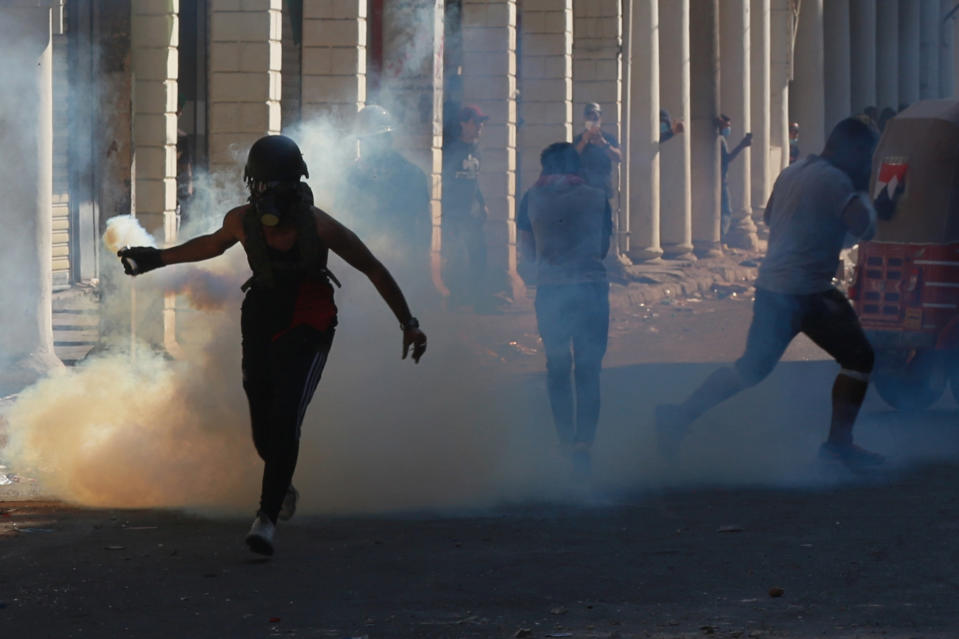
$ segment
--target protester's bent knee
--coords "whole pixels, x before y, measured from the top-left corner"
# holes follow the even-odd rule
[[[875,357],[874,350],[867,342],[853,352],[849,353],[838,361],[844,372],[851,371],[867,377],[872,373],[875,363]]]

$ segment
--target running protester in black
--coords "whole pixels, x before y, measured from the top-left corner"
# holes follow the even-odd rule
[[[841,368],[832,388],[832,416],[828,436],[820,450],[821,456],[857,468],[879,465],[884,458],[853,444],[852,429],[865,396],[874,361],[873,351],[847,298],[832,285],[842,247],[873,236],[877,217],[887,219],[896,205],[885,194],[873,202],[866,195],[877,132],[853,117],[836,124],[820,156],[812,155],[786,168],[778,177],[766,207],[765,220],[770,228],[769,246],[757,278],[753,318],[744,354],[733,366],[716,370],[680,405],[657,405],[655,418],[661,446],[667,454],[675,453],[688,426],[707,410],[747,388],[758,384],[771,372],[793,338],[801,331],[837,360]]]
[[[118,251],[126,273],[135,276],[169,264],[200,261],[220,255],[239,241],[243,245],[253,275],[242,288],[246,293],[241,313],[243,386],[248,398],[254,444],[265,464],[259,510],[246,540],[252,551],[271,556],[276,521],[292,517],[298,493],[291,483],[297,461],[301,423],[322,373],[333,339],[337,316],[332,284],[339,284],[327,268],[328,251],[333,251],[352,266],[367,275],[400,322],[404,359],[411,350],[416,363],[426,350],[426,339],[392,276],[353,232],[313,205],[312,193],[300,177],[310,177],[297,144],[283,136],[267,136],[257,141],[251,149],[243,176],[250,191],[250,203],[230,210],[219,230],[167,249],[135,247]]]

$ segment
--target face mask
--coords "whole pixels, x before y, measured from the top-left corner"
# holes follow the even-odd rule
[[[290,213],[293,207],[299,202],[312,205],[313,201],[312,193],[307,184],[300,182],[294,183],[274,182],[268,184],[267,188],[253,196],[251,200],[260,218],[261,223],[265,226],[272,227],[279,225],[286,215]]]
[[[721,131],[721,135],[728,138],[731,133],[731,128],[729,127],[724,127]]]

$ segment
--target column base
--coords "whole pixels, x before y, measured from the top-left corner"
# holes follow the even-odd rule
[[[694,246],[690,243],[666,244],[664,243],[662,247],[663,251],[663,257],[666,259],[679,259],[691,261],[696,261],[697,259],[694,253]]]
[[[694,253],[699,259],[722,257],[723,253],[721,243],[717,241],[693,241]]]
[[[52,372],[64,368],[64,364],[51,352],[45,351],[37,351],[0,367],[0,397],[15,394],[32,385]]]
[[[753,222],[756,228],[757,235],[761,240],[768,239],[769,230],[763,219],[765,214],[765,207],[754,207],[752,216]]]
[[[750,215],[747,213],[738,215],[733,218],[731,227],[726,235],[725,242],[729,247],[748,250],[758,250],[759,244],[756,227]]]
[[[628,256],[634,263],[639,262],[649,262],[661,259],[663,255],[663,249],[656,247],[647,247],[628,250]]]

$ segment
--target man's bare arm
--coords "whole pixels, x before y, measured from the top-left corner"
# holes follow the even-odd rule
[[[234,209],[225,216],[223,224],[219,229],[212,233],[196,237],[182,244],[164,249],[160,252],[162,263],[168,265],[180,263],[201,261],[221,255],[228,249],[239,241],[238,225],[241,225],[240,209]]]
[[[876,227],[877,213],[872,203],[864,193],[860,193],[850,198],[842,213],[842,220],[849,234],[853,236],[857,241],[867,241],[875,235]]]
[[[413,317],[403,293],[388,270],[353,232],[319,209],[314,208],[318,235],[330,249],[350,265],[366,275],[397,318],[401,326],[406,326]],[[426,349],[426,336],[417,328],[404,329],[403,344],[403,358],[405,358],[410,346],[413,345],[412,357],[417,363]]]

